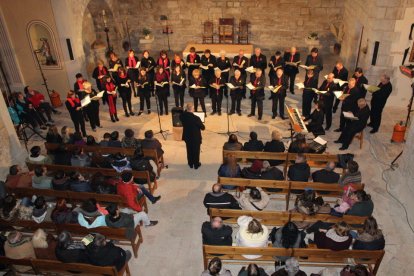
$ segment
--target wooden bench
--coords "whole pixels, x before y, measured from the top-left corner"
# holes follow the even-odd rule
[[[229,224],[237,224],[238,217],[243,216],[250,216],[254,218],[258,219],[264,224],[270,226],[281,226],[285,225],[288,221],[299,222],[314,222],[321,221],[329,223],[335,223],[339,222],[344,221],[351,225],[363,225],[367,217],[351,216],[346,215],[342,217],[338,217],[327,214],[323,214],[307,215],[296,212],[284,211],[255,211],[241,210],[225,209],[209,208],[208,213],[209,211],[210,218],[218,216],[224,218],[223,221]]]
[[[75,273],[69,273],[68,271],[78,272],[74,275],[80,274],[78,275],[108,275],[112,276],[131,275],[129,268],[128,263],[118,272],[115,267],[105,266],[96,266],[88,264],[78,263],[63,263],[59,261],[54,260],[38,259],[12,259],[2,256],[0,258],[0,263],[7,266],[20,265],[31,267],[31,271],[25,273],[26,276],[27,274],[34,275],[47,275],[56,274],[61,275],[63,274],[68,275],[72,275]],[[12,271],[14,269],[11,267]]]
[[[307,182],[289,181],[285,180],[281,181],[275,180],[250,179],[240,178],[218,177],[218,183],[224,185],[229,185],[236,186],[240,188],[249,187],[258,187],[266,189],[273,188],[282,189],[281,191],[276,193],[285,194],[286,196],[286,212],[289,208],[290,196],[293,190],[300,190],[302,191],[308,188],[311,188],[316,191],[329,192],[329,195],[325,196],[340,196],[343,192],[343,188],[338,184],[330,184],[315,182]],[[353,187],[358,190],[364,190],[364,184],[358,184]],[[270,194],[274,192],[266,191]]]
[[[203,245],[203,260],[204,268],[207,269],[208,261],[218,255],[223,262],[233,261],[233,263],[237,263],[248,264],[252,262],[258,264],[262,263],[269,264],[274,264],[276,256],[283,256],[296,257],[302,266],[337,266],[342,267],[350,263],[348,259],[353,259],[357,263],[365,264],[371,272],[376,275],[384,255],[386,251],[382,250],[371,251],[365,250],[352,250],[334,251],[327,249],[299,248],[293,248],[289,249],[268,247],[264,248],[240,247],[234,246],[219,246]],[[253,260],[244,258],[242,255],[260,255],[262,256]]]
[[[138,256],[138,250],[143,241],[142,231],[141,233],[140,225],[137,225],[134,230],[134,234],[131,239],[127,239],[126,234],[127,228],[120,228],[102,227],[92,228],[88,229],[78,224],[56,224],[50,221],[46,221],[39,223],[34,222],[36,221],[22,220],[16,220],[10,221],[0,220],[1,224],[1,227],[11,229],[17,227],[22,228],[21,232],[28,233],[32,233],[40,228],[46,231],[52,232],[53,234],[57,235],[65,230],[71,233],[75,237],[82,238],[90,233],[99,233],[103,235],[107,238],[111,240],[115,240],[120,242],[120,244],[126,245],[130,245],[135,258],[139,257]]]
[[[93,146],[83,145],[63,144],[64,149],[68,151],[72,151],[78,149],[82,149],[84,152],[98,154],[98,155],[111,154],[115,154],[120,153],[126,156],[133,156],[135,152],[136,148],[127,148],[111,147]],[[143,155],[152,159],[156,162],[157,166],[157,174],[159,177],[161,171],[164,166],[164,160],[163,156],[158,156],[156,149],[142,149]],[[45,142],[45,149],[49,152],[57,149],[63,145],[54,143],[49,143]]]
[[[356,139],[359,140],[360,144],[360,148],[361,150],[363,146],[364,136],[364,130],[362,130],[362,131],[354,135],[354,136],[351,141],[351,144],[355,138]]]
[[[70,166],[64,165],[46,164],[42,165],[25,162],[29,170],[32,170],[37,167],[41,166],[46,167],[48,171],[58,171],[60,170],[66,173],[76,171],[83,175],[87,175],[91,176],[97,173],[100,173],[105,176],[115,177],[119,177],[122,173],[118,173],[115,169],[106,168],[86,167]],[[158,187],[157,181],[155,177],[153,182],[151,181],[149,171],[139,171],[131,170],[130,172],[132,173],[134,178],[145,179],[148,184],[150,193],[152,194]]]

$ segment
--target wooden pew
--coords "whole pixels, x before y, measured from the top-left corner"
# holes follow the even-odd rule
[[[19,227],[23,228],[22,232],[27,233],[32,233],[40,228],[46,231],[46,230],[56,235],[60,233],[65,230],[70,232],[74,237],[82,238],[90,233],[99,233],[105,236],[107,239],[119,241],[121,245],[122,244],[131,246],[135,258],[139,257],[138,256],[138,250],[143,241],[142,233],[139,225],[135,226],[134,236],[130,239],[126,239],[126,228],[118,228],[104,227],[90,228],[90,229],[83,227],[78,224],[56,224],[50,221],[45,221],[40,223],[36,223],[35,221],[22,220],[18,220],[10,221],[0,220],[1,224],[1,227],[5,227],[10,228]]]
[[[349,264],[348,258],[354,259],[356,263],[360,263],[368,266],[369,270],[376,276],[380,265],[385,252],[384,250],[369,251],[365,250],[353,250],[333,251],[328,249],[296,248],[290,249],[269,247],[265,248],[240,247],[234,246],[219,246],[203,245],[203,260],[204,268],[207,269],[208,261],[218,255],[223,262],[234,261],[233,263],[241,263],[246,265],[252,262],[252,261],[257,264],[263,263],[268,264],[274,264],[276,256],[283,256],[296,257],[302,266],[337,266],[342,267]],[[242,255],[260,255],[262,256],[253,260],[244,258]]]
[[[105,267],[79,263],[63,263],[59,261],[54,260],[38,259],[11,259],[0,255],[0,263],[8,266],[17,265],[23,265],[31,267],[33,271],[26,272],[25,275],[29,274],[32,275],[47,275],[56,274],[58,273],[68,275],[68,271],[75,271],[81,274],[78,275],[101,275],[120,276],[126,274],[131,276],[129,268],[128,263],[118,272],[115,267],[104,266]]]
[[[68,151],[72,151],[76,149],[82,148],[84,152],[93,153],[100,155],[107,154],[115,154],[120,153],[126,156],[133,156],[136,148],[123,148],[113,147],[91,146],[83,145],[63,144],[64,148]],[[152,159],[156,162],[157,166],[157,174],[159,177],[161,171],[164,166],[164,160],[163,156],[158,156],[157,150],[151,149],[143,149],[143,155]],[[49,143],[45,142],[45,149],[49,152],[57,149],[62,145],[55,143]]]
[[[71,166],[64,165],[46,164],[42,165],[25,162],[29,170],[33,170],[35,168],[39,166],[46,167],[48,171],[56,171],[61,170],[66,173],[76,171],[83,175],[92,175],[96,173],[101,173],[105,176],[118,177],[122,174],[116,171],[116,170],[108,168],[85,167]],[[149,171],[140,171],[130,170],[134,178],[146,179],[148,184],[150,193],[152,194],[158,187],[157,181],[155,177],[153,182],[151,181]]]
[[[231,185],[241,187],[250,187],[273,188],[278,188],[283,190],[277,193],[286,194],[286,211],[288,210],[290,201],[290,196],[293,190],[304,190],[307,188],[311,188],[317,191],[323,191],[330,192],[330,194],[324,196],[338,196],[342,194],[343,188],[338,184],[330,184],[315,182],[307,182],[289,181],[285,180],[281,181],[273,180],[249,179],[242,178],[238,178],[218,177],[218,183],[224,185]],[[357,190],[364,190],[364,184],[354,185]]]
[[[239,210],[225,209],[209,208],[208,213],[209,211],[210,218],[217,216],[224,218],[223,222],[230,224],[237,224],[238,217],[243,216],[250,216],[260,220],[264,224],[270,226],[282,226],[290,221],[297,222],[314,222],[321,221],[329,223],[335,223],[339,222],[344,221],[351,225],[363,225],[363,224],[367,217],[351,216],[346,216],[340,217],[332,216],[328,214],[316,214],[311,216],[303,214],[297,212],[281,211],[257,211]]]

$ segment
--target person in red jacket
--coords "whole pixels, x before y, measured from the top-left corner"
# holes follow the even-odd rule
[[[50,103],[45,101],[45,98],[43,94],[33,89],[29,86],[26,86],[24,89],[27,99],[33,106],[34,108],[40,112],[44,112],[48,118],[49,122],[53,123],[53,121],[51,117],[51,113],[57,114],[61,114],[51,106]]]
[[[121,196],[126,199],[128,206],[135,211],[139,212],[142,211],[142,206],[138,202],[140,197],[145,196],[154,204],[159,200],[160,200],[161,196],[154,197],[143,185],[136,184],[133,177],[132,172],[128,171],[124,171],[121,176],[121,180],[117,184],[117,194]]]

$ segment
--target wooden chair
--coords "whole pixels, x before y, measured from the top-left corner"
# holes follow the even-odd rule
[[[205,21],[203,24],[203,32],[202,36],[203,40],[203,44],[207,44],[209,43],[213,44],[214,42],[214,31],[213,22],[211,21]]]
[[[142,149],[144,156],[148,157],[154,160],[154,161],[157,165],[157,175],[159,178],[161,170],[165,167],[164,159],[163,155],[159,156],[157,150],[153,149]]]
[[[240,20],[239,25],[238,42],[238,44],[249,44],[249,28],[250,22],[246,20]]]
[[[225,43],[223,44],[227,43],[234,44],[234,35],[235,37],[234,26],[235,22],[234,18],[220,18],[219,21],[219,42],[220,44]]]
[[[353,138],[351,142],[352,144],[352,142],[355,138],[359,140],[360,142],[360,149],[362,149],[363,145],[364,136],[364,132],[362,129],[362,131],[356,134]]]

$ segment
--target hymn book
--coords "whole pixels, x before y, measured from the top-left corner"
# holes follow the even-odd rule
[[[96,93],[98,94],[90,99],[92,100],[98,100],[102,98],[104,94],[104,91],[100,91],[102,92]]]
[[[127,83],[123,84],[120,85],[123,87],[129,87],[129,84]]]
[[[210,83],[210,87],[218,89],[223,86],[225,85],[221,84],[212,83],[211,85]]]
[[[312,88],[313,91],[317,94],[325,94],[329,91],[321,91],[315,88]]]
[[[195,84],[191,85],[190,88],[196,89],[200,88],[204,88],[206,87],[198,86]]]
[[[256,90],[256,87],[251,83],[249,83],[245,86],[249,89],[252,90]]]
[[[250,66],[248,67],[244,70],[250,73],[255,73],[256,72],[256,68],[252,67],[254,66]]]
[[[238,87],[236,87],[231,83],[226,83],[227,87],[231,89],[235,89]]]
[[[176,85],[182,86],[185,79],[183,77],[180,82],[181,83],[171,82]]]
[[[89,95],[86,95],[81,101],[81,107],[84,107],[90,104],[91,103],[91,99]]]
[[[381,89],[380,87],[372,85],[363,84],[364,88],[369,92],[372,93],[376,92]]]
[[[273,87],[275,86],[268,86],[268,87],[272,93],[277,93],[282,86],[283,85],[279,85],[277,86]]]
[[[195,63],[187,62],[187,65],[190,66],[198,66],[202,64],[198,63]]]
[[[300,61],[296,61],[298,62],[285,62],[286,65],[297,67],[299,64],[300,63],[302,62]]]
[[[295,86],[299,89],[304,89],[305,88],[304,83],[296,83]]]
[[[355,120],[359,120],[357,116],[356,118],[352,112],[349,112],[343,111],[343,114],[346,119]]]
[[[169,84],[169,82],[160,82],[162,83],[155,82],[155,85],[158,86],[162,87],[166,85],[167,84]]]
[[[118,70],[121,66],[120,64],[115,64],[113,68],[109,69],[109,71],[113,72],[117,72]]]
[[[300,67],[307,70],[313,70],[318,66],[312,65],[308,66],[304,65],[299,65],[299,67]]]
[[[204,66],[205,65],[200,65],[200,68],[204,70],[208,70],[209,69],[208,65]]]

